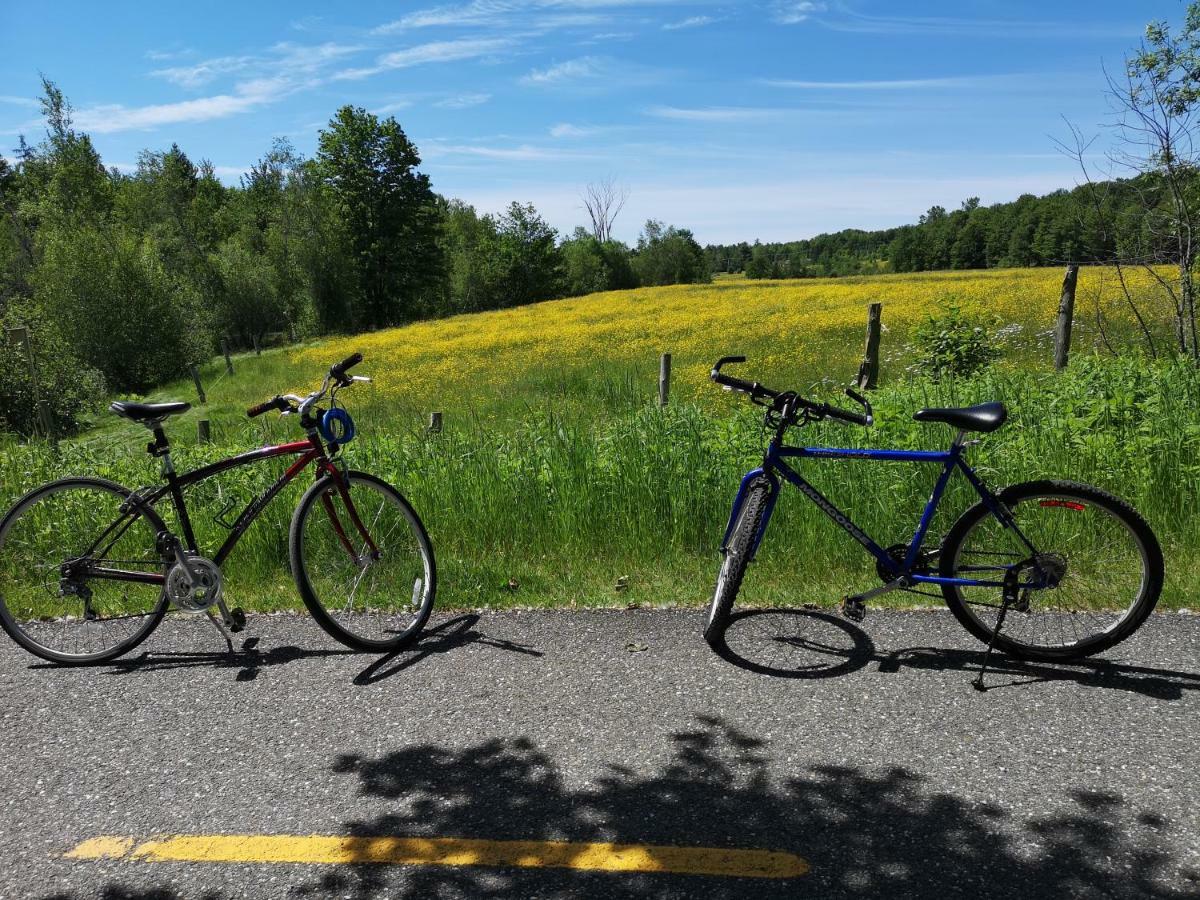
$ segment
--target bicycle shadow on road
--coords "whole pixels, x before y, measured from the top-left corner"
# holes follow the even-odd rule
[[[870,636],[855,624],[827,612],[804,609],[753,609],[733,613],[718,653],[725,661],[748,671],[777,678],[808,679],[839,677],[876,663],[878,673],[894,674],[907,669],[977,673],[984,662],[985,650],[944,649],[929,647],[909,647],[886,652],[878,652]],[[1159,699],[1180,700],[1185,690],[1200,690],[1200,674],[1117,662],[1094,658],[1058,663],[1041,663],[1013,659],[997,651],[988,663],[987,690],[1070,680],[1082,686],[1124,690]]]
[[[427,629],[412,646],[383,656],[371,663],[352,680],[354,684],[362,686],[372,684],[393,676],[437,654],[441,654],[473,644],[477,644],[514,653],[537,657],[544,656],[543,651],[507,640],[490,637],[474,628],[480,620],[479,614],[470,613],[458,616]]]
[[[242,640],[241,647],[232,651],[169,651],[147,650],[136,655],[108,662],[94,664],[93,668],[99,669],[106,675],[124,675],[133,673],[195,668],[237,669],[236,682],[254,681],[263,668],[287,664],[303,660],[345,656],[355,654],[353,650],[306,649],[292,645],[273,646],[264,651],[259,649],[260,637],[254,636]],[[29,669],[60,669],[56,664],[32,664]]]

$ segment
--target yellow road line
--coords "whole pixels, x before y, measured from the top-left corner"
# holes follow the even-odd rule
[[[662,873],[783,879],[805,875],[810,869],[805,859],[785,851],[550,841],[504,841],[456,838],[310,836],[290,835],[179,835],[139,842],[123,836],[100,836],[84,841],[66,854],[69,858],[241,863],[383,864],[552,868],[618,872]]]

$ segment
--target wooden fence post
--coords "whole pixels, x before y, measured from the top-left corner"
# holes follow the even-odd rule
[[[879,350],[881,334],[881,302],[871,302],[868,308],[868,320],[864,358],[860,366],[856,382],[858,389],[871,389],[876,386],[879,374]]]
[[[30,376],[35,411],[43,433],[46,438],[53,441],[56,437],[52,415],[47,401],[41,396],[40,381],[28,329],[23,326],[9,329],[8,336],[10,341],[17,346],[18,351],[24,351]]]
[[[202,384],[199,371],[197,365],[190,365],[190,371],[200,403],[205,405],[206,401],[206,396]]]
[[[227,371],[227,374],[233,375],[234,371],[233,365],[231,359],[228,342],[226,338],[221,338],[221,345],[222,353],[224,357]]]
[[[1054,365],[1057,370],[1067,368],[1073,324],[1073,314],[1079,266],[1074,264],[1068,266],[1063,283],[1055,329]]]
[[[660,358],[660,368],[658,390],[658,400],[660,408],[668,405],[671,373],[672,355],[669,353],[663,353]]]
[[[441,433],[443,426],[443,414],[439,411],[435,411],[430,413],[428,429],[429,433]]]
[[[206,419],[202,419],[197,421],[197,434],[198,442],[203,443],[209,443],[211,439],[210,421]]]

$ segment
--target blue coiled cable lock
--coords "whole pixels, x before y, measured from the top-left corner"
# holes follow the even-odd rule
[[[326,443],[335,443],[341,445],[347,445],[354,437],[356,432],[353,420],[348,412],[342,408],[331,408],[323,414],[320,425],[320,431]]]

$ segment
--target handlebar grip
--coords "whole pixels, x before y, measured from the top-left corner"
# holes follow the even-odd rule
[[[865,427],[871,423],[866,415],[831,405],[825,405],[823,411],[826,416]]]
[[[725,375],[719,373],[712,376],[712,380],[716,383],[737,390],[749,393],[754,393],[760,387],[755,383],[731,376]]]
[[[254,418],[272,410],[280,408],[280,403],[283,401],[281,397],[277,396],[269,400],[248,409],[246,413],[248,417]]]
[[[338,379],[344,378],[346,372],[351,368],[359,363],[363,360],[363,355],[359,352],[355,352],[341,362],[336,364],[331,367],[330,372],[332,376]]]

